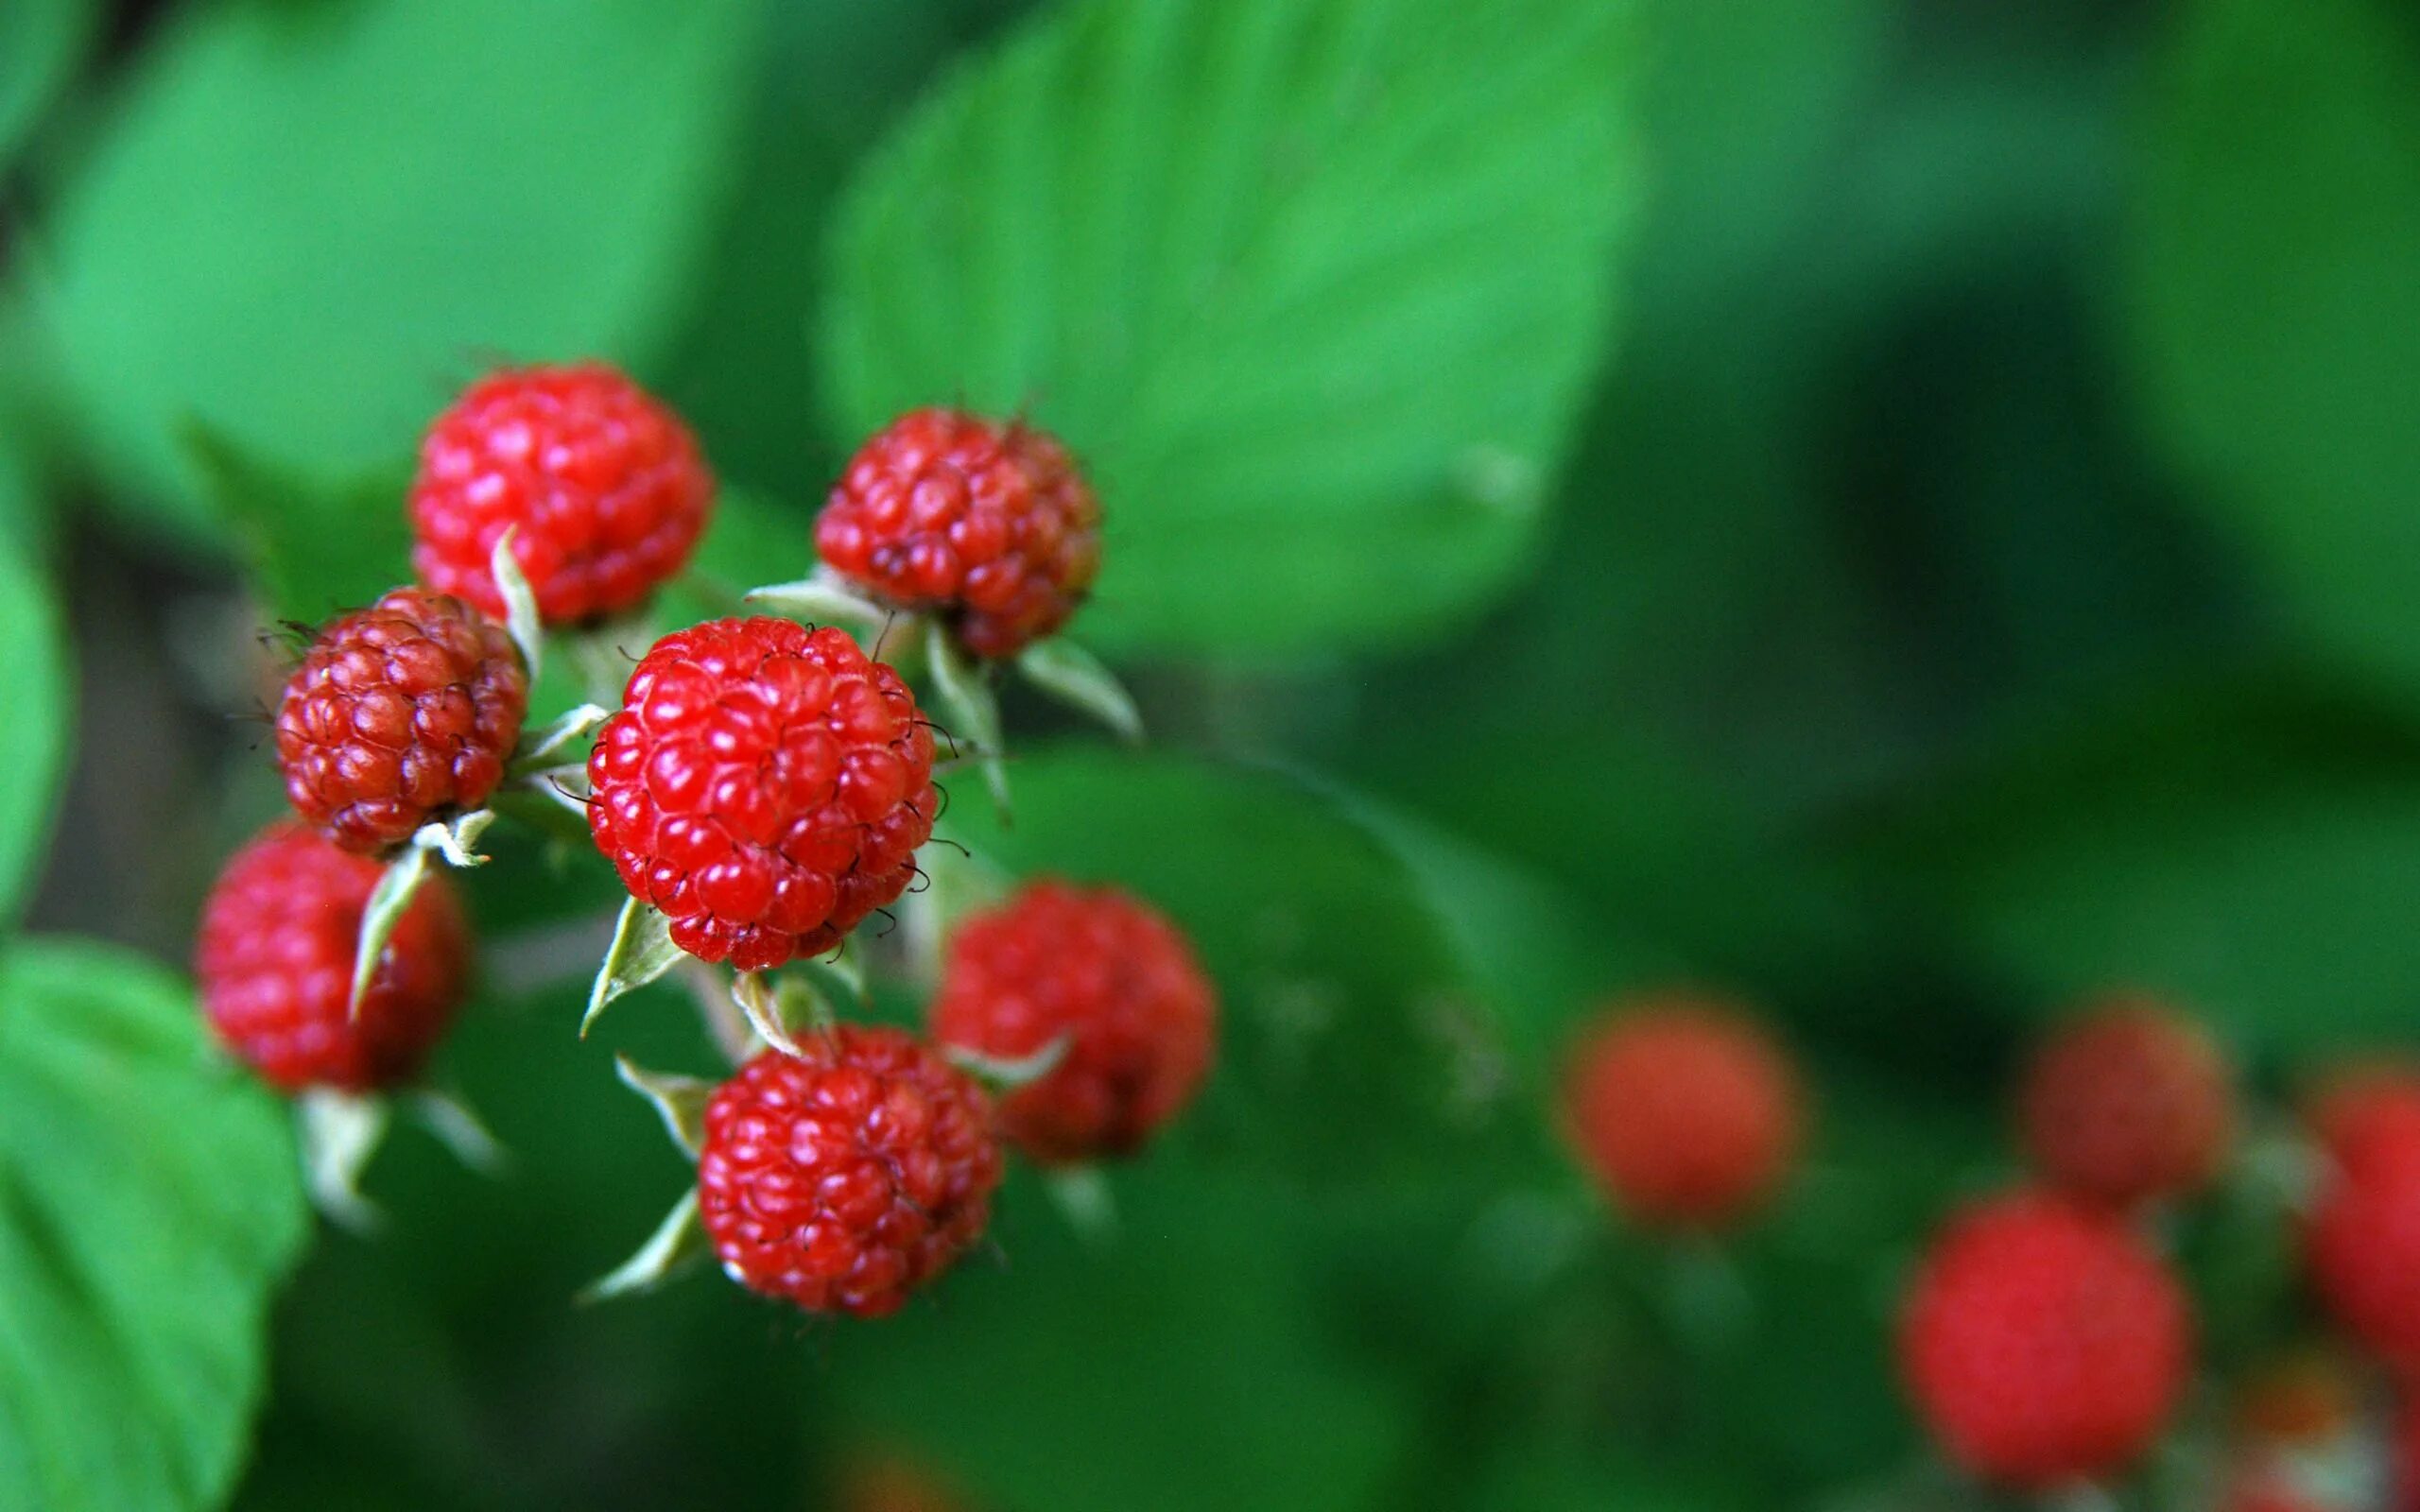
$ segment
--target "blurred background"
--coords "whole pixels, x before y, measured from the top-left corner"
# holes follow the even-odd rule
[[[957,1507],[1012,1512],[1952,1505],[1893,1381],[1889,1320],[1911,1256],[1946,1208],[2011,1177],[2006,1087],[2044,1024],[2105,987],[2156,990],[2213,1025],[2273,1125],[2317,1067],[2420,1045],[2420,12],[2396,0],[0,0],[0,887],[17,940],[0,970],[0,1503],[99,1464],[110,1507]],[[491,1181],[406,1131],[370,1171],[384,1235],[311,1228],[267,1099],[118,1078],[104,1044],[34,1042],[112,994],[178,1004],[197,904],[222,857],[280,806],[263,722],[289,652],[276,621],[315,622],[404,576],[402,491],[421,427],[489,365],[596,354],[622,362],[698,427],[726,491],[683,614],[808,567],[811,514],[856,440],[916,402],[1027,411],[1093,467],[1111,521],[1099,594],[1070,632],[1128,677],[1155,735],[1137,755],[1012,699],[1013,827],[960,796],[954,833],[993,861],[1130,884],[1194,933],[1225,997],[1221,1070],[1189,1121],[1110,1183],[1115,1230],[1089,1236],[1027,1175],[1011,1178],[989,1250],[896,1320],[838,1327],[755,1303],[712,1276],[611,1308],[569,1301],[652,1228],[685,1175],[611,1056],[703,1072],[712,1062],[676,990],[651,989],[587,1042],[572,1032],[617,890],[596,858],[515,849],[472,878],[486,984],[439,1062],[515,1156]],[[1595,1007],[1677,983],[1730,992],[1775,1023],[1813,1084],[1819,1126],[1785,1199],[1718,1251],[1633,1232],[1576,1172],[1548,1117],[1556,1054]],[[2175,1223],[2202,1316],[2204,1390],[2127,1504],[2187,1506],[2227,1447],[2233,1385],[2317,1339],[2274,1194],[2247,1175]]]

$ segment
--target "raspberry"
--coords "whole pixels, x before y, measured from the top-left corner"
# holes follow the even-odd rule
[[[348,850],[372,854],[407,839],[424,823],[481,805],[500,782],[526,713],[528,688],[523,664],[508,634],[458,598],[407,588],[391,591],[371,608],[340,618],[322,629],[285,686],[275,724],[279,761],[293,808]]]
[[[354,1014],[349,997],[364,909],[383,872],[376,862],[347,852],[301,824],[286,821],[270,825],[230,860],[206,901],[196,949],[200,1003],[220,1040],[272,1084],[291,1090],[317,1084],[360,1092],[391,1087],[414,1078],[465,995],[471,936],[451,885],[441,874],[427,877],[403,915]]]
[[[2420,1368],[2420,1084],[2375,1074],[2341,1091],[2325,1103],[2317,1115],[2328,1160],[2306,1232],[2307,1263],[2317,1290],[2335,1316],[2353,1336],[2405,1371]]]
[[[1724,1004],[1672,997],[1609,1020],[1584,1039],[1572,1057],[1564,1091],[1566,1124],[1587,1166],[1634,1219],[1658,1227],[1719,1227],[1744,1216],[1771,1194],[1795,1157],[1802,1108],[1795,1075],[1786,1057],[1760,1027]]]
[[[507,528],[517,527],[511,548],[548,626],[589,621],[632,608],[683,567],[709,520],[716,484],[690,432],[679,418],[610,365],[589,363],[500,370],[473,385],[430,425],[408,505],[415,533],[413,567],[424,584],[464,598],[499,620],[507,610],[491,571],[492,551]]]
[[[2023,1143],[2047,1181],[2072,1195],[2119,1208],[2199,1190],[2216,1176],[2231,1142],[2235,1115],[2231,1075],[2215,1044],[2199,1026],[2144,999],[2113,999],[2058,1033],[2040,1052],[2025,1079],[2018,1103]]]
[[[816,544],[821,558],[843,578],[901,608],[941,610],[965,645],[980,656],[1002,659],[1058,630],[1080,605],[1098,569],[1100,511],[1095,495],[1060,441],[1038,430],[942,408],[923,408],[904,415],[863,445],[816,523]]]
[[[748,1288],[806,1308],[873,1317],[893,1313],[912,1291],[942,1273],[982,1234],[1003,1169],[988,1100],[978,1085],[926,1045],[898,1028],[845,1026],[802,1040],[800,1057],[770,1050],[756,1055],[708,1101],[699,1178],[701,1220],[729,1276]]]
[[[700,958],[755,971],[830,949],[871,912],[897,899],[914,876],[913,851],[929,836],[938,803],[930,780],[933,743],[910,693],[890,667],[872,662],[845,632],[763,617],[708,622],[659,640],[629,679],[623,708],[601,727],[590,762],[593,835],[631,893],[669,916],[673,940]]]
[[[2151,1444],[2181,1393],[2191,1367],[2192,1325],[2185,1294],[2164,1263],[2138,1243],[2115,1215],[2051,1195],[2022,1193],[1983,1203],[1955,1220],[1933,1246],[1908,1297],[1898,1338],[1902,1368],[1915,1403],[1951,1456],[1978,1475],[2017,1486],[2041,1488],[2117,1471]]]
[[[1209,1069],[1215,1026],[1216,996],[1183,935],[1159,913],[1115,889],[1084,890],[1053,880],[1029,884],[1004,906],[965,919],[954,936],[931,1022],[937,1040],[1011,1060],[1039,1053],[1063,1035],[1069,1037],[1064,1057],[1049,1074],[1004,1099],[1002,1128],[1037,1161],[1056,1163],[1131,1153],[1188,1103]]]

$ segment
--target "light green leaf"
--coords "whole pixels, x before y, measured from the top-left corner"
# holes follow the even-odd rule
[[[2410,397],[2420,359],[2420,34],[2406,7],[2377,0],[2198,0],[2183,8],[2153,118],[2130,262],[2132,335],[2152,418],[2202,484],[2201,495],[2258,549],[2311,632],[2406,675],[2420,674],[2420,631],[2409,610],[2420,578],[2420,432]]]
[[[168,507],[179,524],[204,524],[173,441],[193,420],[320,472],[354,472],[406,451],[453,388],[498,354],[530,360],[593,353],[641,363],[668,336],[698,245],[725,185],[716,166],[735,124],[756,0],[534,0],[501,8],[481,0],[384,0],[302,8],[256,1],[193,9],[149,51],[48,228],[56,274],[48,303],[100,458],[121,484]]]
[[[1109,524],[1099,594],[1077,633],[1109,645],[1280,653],[1426,635],[1503,586],[1525,557],[1606,328],[1614,246],[1633,198],[1624,97],[1629,9],[1599,0],[1192,0],[1150,6],[1091,1],[1048,16],[926,103],[852,188],[838,231],[823,364],[836,420],[852,439],[917,404],[962,401],[995,413],[1027,413],[1071,442],[1102,487]]]
[[[9,774],[0,790],[0,920],[12,919],[31,888],[48,847],[54,820],[53,806],[69,739],[70,711],[66,653],[49,587],[26,554],[30,548],[14,533],[0,532],[0,643],[12,648],[0,662],[0,707],[10,711],[0,737],[0,768]]]
[[[219,523],[233,534],[254,592],[270,613],[295,624],[316,626],[338,613],[366,607],[409,576],[409,532],[404,508],[409,470],[398,460],[337,478],[313,477],[245,447],[225,435],[196,424],[183,432],[184,452],[197,471],[204,496]]]
[[[24,941],[0,965],[0,1504],[28,1512],[179,1512],[218,1505],[238,1469],[263,1374],[263,1329],[270,1289],[298,1254],[306,1231],[293,1142],[280,1104],[206,1053],[199,1010],[182,984],[139,958],[100,945]]]
[[[1019,671],[1039,690],[1059,702],[1097,721],[1128,744],[1140,744],[1144,738],[1143,720],[1132,696],[1105,664],[1064,636],[1055,636],[1028,647],[1015,661]]]
[[[38,123],[43,112],[69,78],[95,34],[95,8],[87,0],[11,0],[0,9],[0,171],[5,171],[21,142]]]

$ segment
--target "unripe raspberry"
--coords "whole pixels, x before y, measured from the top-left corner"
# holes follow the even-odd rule
[[[982,1234],[1003,1169],[987,1098],[979,1086],[927,1045],[894,1028],[845,1026],[802,1040],[797,1057],[771,1049],[754,1057],[714,1093],[707,1107],[699,1177],[700,1219],[728,1275],[755,1292],[790,1300],[810,1311],[837,1311],[868,1317],[886,1315],[946,1268]]]
[[[1761,1027],[1727,1005],[1693,998],[1668,998],[1610,1017],[1581,1041],[1570,1058],[1564,1090],[1564,1118],[1582,1160],[1632,1218],[1653,1227],[1718,1227],[1737,1221],[1769,1197],[1794,1160],[1802,1124],[1800,1088],[1789,1059]]]
[[[831,949],[867,915],[897,899],[914,876],[914,852],[929,836],[939,803],[930,780],[933,740],[909,691],[889,665],[872,662],[845,632],[765,617],[708,622],[660,639],[628,679],[623,708],[603,724],[590,760],[592,834],[632,894],[669,916],[673,940],[695,956],[753,971]]]
[[[1029,884],[1004,906],[964,919],[954,934],[931,1019],[936,1040],[1007,1060],[1033,1056],[1066,1036],[1064,1058],[1046,1075],[1007,1096],[1001,1107],[1002,1125],[1012,1142],[1039,1162],[1059,1163],[1130,1153],[1179,1112],[1199,1089],[1212,1058],[1216,995],[1181,931],[1154,910],[1114,888],[1080,889],[1056,880]]]
[[[2232,1141],[2235,1118],[2232,1078],[2217,1046],[2199,1026],[2146,999],[2113,999],[2059,1031],[2040,1052],[2023,1082],[2018,1115],[2025,1148],[2048,1183],[2076,1197],[2118,1207],[2190,1193],[2206,1186],[2219,1171]]]
[[[229,861],[208,898],[198,935],[196,967],[201,1005],[221,1041],[271,1083],[289,1090],[317,1085],[358,1092],[390,1088],[415,1077],[463,999],[469,972],[470,935],[450,883],[441,874],[425,878],[390,937],[354,1015],[351,1005],[351,986],[365,908],[384,871],[379,864],[338,849],[320,834],[290,821],[267,828]]]
[[[716,486],[694,438],[679,417],[609,365],[589,363],[500,370],[473,385],[430,426],[410,499],[414,572],[431,588],[462,597],[500,621],[507,610],[491,570],[493,548],[508,527],[515,531],[511,549],[548,626],[589,621],[633,608],[684,566],[709,520]]]
[[[966,646],[982,657],[1004,658],[1058,630],[1080,605],[1098,569],[1100,511],[1095,494],[1056,438],[1018,422],[1002,423],[951,409],[925,408],[905,414],[864,444],[831,494],[817,523],[816,542],[821,559],[844,578],[890,604],[941,613]]]
[[[2420,1370],[2420,1085],[2380,1074],[2341,1090],[2318,1112],[2326,1165],[2308,1221],[2306,1238],[2308,1264],[2316,1289],[2339,1322],[2357,1338],[2403,1371]]]
[[[340,618],[321,630],[285,686],[275,722],[277,751],[289,799],[298,813],[349,850],[373,854],[406,841],[425,823],[481,806],[500,782],[526,715],[528,684],[520,657],[506,631],[457,598],[407,587],[390,592],[371,608]]]
[[[1914,1402],[1949,1455],[1975,1474],[2013,1486],[2039,1488],[2106,1476],[2136,1458],[2158,1435],[2192,1368],[2192,1326],[2185,1293],[2165,1263],[2141,1245],[2115,1216],[2048,1194],[2019,1194],[1985,1202],[1956,1219],[1935,1244],[1909,1295],[1898,1333],[1901,1366]]]

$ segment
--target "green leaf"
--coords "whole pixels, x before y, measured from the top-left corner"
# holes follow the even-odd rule
[[[49,224],[58,271],[48,302],[101,463],[181,524],[205,524],[173,443],[189,421],[322,472],[356,472],[404,452],[457,387],[497,354],[530,360],[595,353],[644,366],[681,313],[686,275],[725,185],[715,166],[735,127],[756,0],[535,0],[500,9],[483,0],[373,0],[312,8],[241,0],[182,14],[148,54]]]
[[[97,945],[55,940],[21,943],[0,965],[0,1504],[31,1512],[151,1512],[216,1506],[233,1483],[262,1380],[262,1337],[270,1290],[296,1256],[307,1232],[292,1140],[279,1103],[207,1054],[198,1009],[184,986],[136,956]]]
[[[1007,1266],[970,1257],[947,1282],[943,1307],[912,1309],[876,1328],[832,1334],[835,1374],[847,1383],[833,1406],[875,1441],[900,1444],[994,1504],[1087,1512],[1295,1511],[1385,1504],[1384,1477],[1409,1431],[1409,1394],[1342,1350],[1312,1285],[1301,1228],[1309,1205],[1261,1177],[1183,1165],[1164,1158],[1114,1174],[1121,1238],[1104,1246],[1079,1233],[1023,1179],[1003,1195],[994,1234]]]
[[[2406,675],[2420,673],[2420,634],[2410,612],[2420,546],[2420,425],[2413,424],[2410,390],[2420,363],[2420,33],[2407,7],[2372,0],[2199,0],[2184,8],[2153,118],[2130,262],[2134,346],[2152,420],[2204,486],[2200,492],[2265,558],[2310,631]]]
[[[1077,633],[1106,645],[1278,653],[1413,638],[1486,600],[1523,562],[1606,328],[1613,249],[1633,198],[1624,97],[1628,9],[1596,0],[1194,0],[1145,6],[1093,1],[1049,16],[927,102],[853,186],[838,229],[823,362],[836,420],[854,438],[916,404],[961,401],[996,413],[1026,412],[1074,445],[1101,486],[1109,523],[1099,595]]]
[[[50,590],[18,535],[0,531],[0,644],[11,648],[0,661],[0,707],[10,711],[0,737],[0,767],[9,777],[0,787],[0,920],[13,919],[31,889],[47,850],[55,818],[53,809],[68,745],[71,713],[66,649]]]
[[[12,0],[0,9],[0,172],[6,171],[16,149],[36,125],[49,103],[69,79],[95,34],[95,8],[87,0]]]
[[[254,590],[273,615],[294,623],[316,626],[336,614],[365,607],[411,576],[408,558],[410,535],[405,510],[409,471],[400,461],[372,467],[340,478],[315,478],[236,441],[231,436],[196,424],[184,431],[184,447],[217,518],[233,533]]]
[[[2407,902],[2420,887],[2420,731],[2355,695],[2267,679],[2223,682],[2073,716],[2061,726],[1989,753],[1876,818],[1859,846],[1873,882],[1900,891],[1915,932],[1940,928],[1996,973],[2012,1014],[2048,1017],[2087,992],[2130,986],[2168,995],[2209,1019],[2245,1049],[2294,1057],[2410,1040],[2420,987],[2420,964],[2405,947]]]

